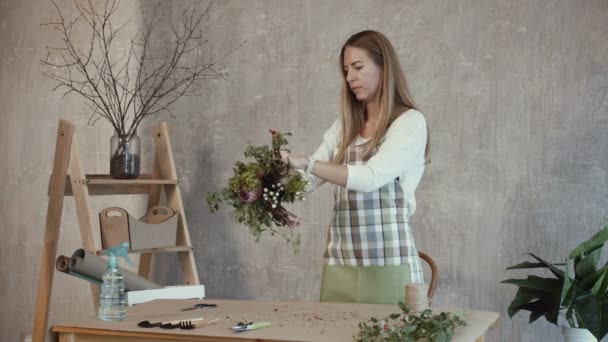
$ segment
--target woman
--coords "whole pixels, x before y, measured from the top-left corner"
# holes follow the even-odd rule
[[[326,181],[335,184],[335,204],[328,234],[320,301],[396,304],[399,300],[403,301],[405,284],[424,282],[419,257],[408,221],[416,208],[414,193],[422,175],[428,156],[429,147],[426,121],[413,102],[394,49],[386,37],[376,31],[362,31],[350,37],[341,50],[340,58],[343,80],[341,117],[329,128],[319,149],[310,157],[285,154],[310,182],[307,191],[311,191]]]

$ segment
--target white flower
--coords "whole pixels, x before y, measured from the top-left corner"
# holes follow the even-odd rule
[[[276,208],[276,204],[272,204],[272,207],[273,209]]]
[[[268,192],[268,189],[266,188],[263,189],[264,192]]]
[[[270,191],[270,195],[273,196],[274,192],[272,191]]]

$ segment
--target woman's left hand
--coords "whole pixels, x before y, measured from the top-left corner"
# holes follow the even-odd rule
[[[289,153],[285,151],[281,151],[281,155],[283,159],[285,161],[289,160],[296,169],[301,169],[305,170],[307,167],[309,162],[308,158],[302,155],[296,154],[289,154]]]

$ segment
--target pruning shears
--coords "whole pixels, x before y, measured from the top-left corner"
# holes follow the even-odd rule
[[[231,328],[233,330],[236,332],[242,332],[254,330],[271,326],[271,322],[239,322],[237,325]]]

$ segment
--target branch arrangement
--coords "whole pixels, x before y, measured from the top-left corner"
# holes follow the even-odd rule
[[[209,12],[209,6],[201,10],[200,1],[196,1],[189,9],[183,11],[178,25],[170,24],[172,42],[170,46],[158,49],[153,48],[154,34],[158,28],[161,17],[161,1],[157,2],[149,17],[141,7],[143,23],[126,48],[121,49],[119,35],[131,21],[115,27],[111,20],[119,8],[120,0],[107,0],[102,9],[94,7],[93,2],[73,1],[76,11],[76,18],[67,19],[55,0],[51,0],[58,14],[58,20],[47,24],[59,33],[64,46],[50,47],[42,64],[51,67],[54,71],[45,75],[58,82],[54,90],[64,90],[63,97],[74,92],[83,97],[92,112],[88,123],[93,124],[102,118],[108,120],[120,135],[131,136],[145,117],[165,111],[170,112],[169,107],[182,96],[195,95],[202,81],[213,79],[226,79],[227,71],[218,65],[222,60],[245,43],[217,58],[213,53],[201,30],[201,25]],[[84,47],[77,43],[75,32],[81,35],[83,28],[88,32],[88,42]]]

